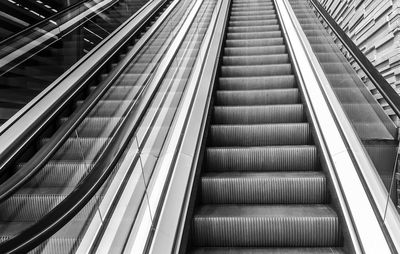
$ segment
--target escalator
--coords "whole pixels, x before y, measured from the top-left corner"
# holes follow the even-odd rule
[[[129,110],[139,99],[168,49],[193,6],[192,1],[177,1],[172,5],[168,0],[159,11],[153,13],[153,18],[148,20],[149,25],[155,23],[165,10],[169,10],[168,16],[164,15],[163,20],[159,21],[157,29],[152,32],[144,45],[140,47],[129,46],[128,51],[119,56],[120,62],[114,65],[109,73],[101,75],[102,81],[95,83],[89,83],[86,96],[81,95],[74,99],[71,108],[66,108],[28,149],[26,153],[18,158],[16,163],[8,168],[8,177],[2,182],[1,189],[5,190],[4,185],[10,184],[10,179],[29,174],[32,163],[35,159],[34,153],[39,153],[42,148],[48,146],[54,137],[55,128],[61,129],[65,125],[74,125],[74,112],[86,107],[92,98],[98,96],[99,92],[118,68],[125,68],[112,85],[83,120],[32,179],[23,184],[9,197],[0,203],[0,250],[4,246],[4,242],[13,238],[33,226],[67,198],[92,170],[95,164],[103,154],[107,146],[115,136],[119,126],[127,117]],[[103,186],[96,196],[65,226],[33,251],[33,253],[68,253],[77,251],[83,234],[87,229],[90,219],[104,195],[102,191],[107,188]],[[139,30],[135,42],[145,35],[149,27]],[[134,58],[128,59],[134,54]]]
[[[222,57],[209,130],[196,204],[192,217],[188,252],[193,253],[343,253],[345,228],[338,213],[328,186],[327,174],[322,170],[318,151],[305,108],[280,26],[273,1],[253,1],[234,0],[231,6],[224,48],[222,50]]]
[[[118,1],[112,1],[107,5],[102,2],[88,1],[76,4],[67,9],[44,20],[0,42],[0,58],[2,62],[0,66],[0,126],[18,112],[23,107],[30,102],[65,72],[103,41],[121,25],[142,8],[149,1],[145,0],[122,0]],[[18,52],[21,56],[13,57],[13,52]],[[87,17],[81,17],[86,12]],[[53,32],[54,36],[47,36]],[[75,24],[70,24],[72,19]]]

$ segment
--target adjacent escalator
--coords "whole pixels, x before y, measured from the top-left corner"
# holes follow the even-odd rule
[[[94,165],[105,150],[107,145],[115,136],[120,123],[125,119],[129,111],[149,82],[162,59],[193,6],[192,1],[186,0],[176,4],[150,37],[145,45],[136,52],[134,57],[125,63],[124,71],[116,80],[90,112],[49,160],[31,180],[24,184],[6,200],[0,203],[0,250],[4,243],[33,226],[41,219],[70,195],[81,182],[91,171]],[[78,246],[94,212],[103,195],[102,191],[97,195],[70,222],[41,245],[35,249],[35,253],[43,252],[50,253],[69,253],[77,251]],[[26,153],[11,170],[18,174],[31,166],[31,161],[36,157]],[[38,150],[44,146],[54,137],[50,136],[39,138],[38,143],[31,145],[31,149]],[[67,115],[61,115],[56,125],[60,126],[71,123],[71,117]],[[77,100],[72,111],[80,109],[85,102],[84,97]],[[102,83],[93,85],[87,90],[92,93],[96,93]],[[163,8],[167,8],[172,2],[168,1]],[[148,22],[153,23],[160,13]],[[121,62],[128,56],[123,54]],[[107,78],[109,74],[104,74],[103,78]],[[130,51],[136,50],[129,47]],[[50,125],[49,129],[55,127]]]
[[[233,0],[230,12],[217,85],[206,147],[196,202],[191,223],[188,251],[192,253],[344,253],[345,227],[335,206],[328,184],[327,174],[323,171],[320,161],[318,148],[315,142],[311,125],[306,115],[306,106],[303,102],[273,2],[269,0],[264,1],[254,0]]]
[[[0,126],[32,100],[79,60],[98,45],[148,2],[147,0],[116,0],[112,1],[86,1],[65,12],[52,16],[33,26],[0,42]]]

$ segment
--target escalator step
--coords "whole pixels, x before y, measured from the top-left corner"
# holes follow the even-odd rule
[[[92,168],[92,163],[85,163],[70,161],[50,161],[43,168],[40,172],[33,177],[33,179],[26,184],[26,188],[31,188],[39,186],[44,187],[72,187],[76,186],[79,182]],[[19,167],[23,167],[23,164],[20,164]]]
[[[130,104],[135,103],[131,100],[126,100],[122,101],[118,100],[100,100],[97,104],[89,114],[90,117],[120,117],[124,115]],[[83,102],[79,100],[76,104],[77,108],[81,106]]]
[[[227,205],[204,205],[196,211],[193,221],[193,233],[196,245],[197,246],[242,247],[246,246],[263,247],[279,247],[283,246],[287,247],[332,246],[337,246],[339,243],[339,221],[337,215],[331,207],[324,205],[289,205],[283,206],[277,205],[259,206],[255,205],[249,206]]]
[[[277,145],[303,145],[312,143],[310,128],[308,123],[280,123],[278,124],[236,125],[211,125],[209,137],[211,141],[210,146],[254,146]]]
[[[114,129],[115,127],[122,118],[118,117],[86,117],[79,126],[77,130],[79,137],[109,137]],[[61,118],[61,123],[63,123],[67,121],[69,119],[65,118]]]
[[[72,192],[74,188],[57,187],[55,188],[24,188],[2,203],[0,205],[1,212],[0,217],[0,221],[27,221],[25,222],[34,221],[40,219],[67,197],[68,194]],[[74,218],[76,220],[85,220],[89,216],[91,207],[96,203],[95,199],[91,199],[93,204],[86,205]]]
[[[236,39],[245,40],[255,39],[270,38],[281,38],[282,36],[282,32],[280,31],[273,31],[269,32],[261,32],[253,33],[255,32],[243,33],[227,33],[227,39],[232,40]]]
[[[289,75],[293,73],[291,64],[272,64],[268,65],[245,65],[241,66],[237,65],[233,66],[221,66],[221,76],[226,77],[253,77],[260,76],[283,75]]]
[[[305,117],[304,108],[302,104],[289,104],[287,105],[277,105],[255,106],[216,106],[214,109],[213,120],[215,124],[240,124],[283,123],[290,123],[301,122],[305,121]]]
[[[255,26],[264,25],[262,26],[269,25],[277,25],[279,20],[275,19],[264,20],[262,15],[258,20],[250,20],[246,19],[240,20],[234,19],[229,21],[229,26],[232,27],[252,26],[255,25]],[[273,14],[275,13],[270,13]]]
[[[219,88],[222,90],[249,90],[272,89],[295,88],[296,84],[295,75],[273,75],[275,76],[252,77],[248,77],[244,78],[240,77],[219,77]]]
[[[265,20],[269,21],[270,20],[274,20],[275,22],[279,21],[277,19],[276,12],[273,10],[270,10],[266,11],[259,11],[256,13],[250,12],[252,13],[237,14],[230,17],[230,21],[238,22],[245,21],[261,20]]]
[[[66,141],[53,156],[51,160],[65,160],[80,161],[84,160],[91,161],[95,159],[102,147],[103,147],[111,140],[107,137],[100,138],[100,137],[95,138],[89,137],[75,137],[73,138],[68,138]],[[44,138],[41,142],[42,146],[49,140]]]
[[[201,179],[202,201],[203,204],[293,204],[312,204],[325,203],[327,200],[327,195],[326,178],[324,174],[319,172],[261,172],[257,173],[239,172],[223,172],[221,173],[207,173],[203,175]]]
[[[225,66],[246,65],[266,65],[281,64],[285,64],[289,62],[289,55],[287,54],[270,54],[266,55],[259,55],[258,57],[250,58],[246,56],[224,56],[223,59],[223,63]]]
[[[256,56],[260,55],[277,54],[282,54],[286,53],[286,47],[281,45],[277,45],[273,46],[253,47],[236,47],[228,48],[230,47],[225,47],[224,51],[224,55],[227,56]]]
[[[283,41],[283,38],[274,38],[270,39],[257,39],[249,41],[250,40],[226,40],[226,46],[229,47],[250,47],[263,46],[282,45]]]
[[[223,105],[227,106],[232,105],[255,105],[278,104],[295,104],[300,103],[299,91],[296,87],[291,89],[281,89],[261,90],[239,91],[217,91],[216,96],[216,105]]]
[[[223,147],[218,147],[207,148],[206,155],[206,170],[209,171],[286,171],[311,171],[318,170],[318,155],[316,146],[278,146],[256,147],[229,148]]]
[[[232,33],[243,32],[254,32],[273,31],[279,31],[279,25],[260,25],[256,26],[253,25],[249,26],[230,26],[228,29],[228,31]]]
[[[40,253],[75,253],[77,246],[77,241],[76,236],[80,234],[87,224],[80,221],[70,221],[67,225],[57,232],[49,239],[47,240],[45,250],[41,250]],[[34,222],[7,222],[3,223],[0,223],[0,242],[4,241],[16,235],[24,229],[34,224]]]
[[[342,249],[338,248],[232,248],[204,247],[202,248],[197,248],[194,250],[189,252],[189,254],[301,254],[343,254],[345,253]]]

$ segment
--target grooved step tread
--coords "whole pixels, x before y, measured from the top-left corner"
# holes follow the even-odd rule
[[[191,254],[344,254],[345,252],[340,248],[333,248],[335,247],[327,248],[245,248],[241,247],[233,248],[204,247],[202,248],[197,248],[189,252]]]
[[[201,179],[202,201],[203,204],[322,204],[326,202],[328,198],[325,175],[321,172],[209,172],[202,175]]]
[[[216,105],[223,105],[227,106],[240,105],[252,105],[291,104],[295,104],[300,103],[300,99],[299,90],[296,88],[290,88],[286,89],[280,89],[260,90],[256,90],[244,91],[246,90],[238,91],[216,91]]]
[[[209,171],[289,171],[314,171],[318,169],[318,157],[316,145],[298,145],[296,146],[267,146],[245,147],[208,147],[206,151],[206,170]]]
[[[289,88],[293,88],[297,87],[295,76],[293,75],[279,75],[269,76],[247,77],[246,78],[240,77],[219,77],[219,90],[251,90],[270,89],[274,88],[278,89]]]
[[[193,229],[196,246],[241,247],[247,246],[264,247],[283,247],[336,246],[339,238],[339,220],[337,214],[330,206],[324,205],[203,205],[195,212],[193,220]]]
[[[303,122],[306,120],[305,117],[304,106],[301,104],[288,104],[286,105],[273,105],[251,106],[215,106],[213,114],[213,122],[216,124],[246,124],[269,123],[288,123]]]
[[[252,146],[275,145],[303,145],[312,143],[310,128],[308,123],[279,123],[277,124],[263,124],[241,125],[211,125],[210,133],[211,146]]]

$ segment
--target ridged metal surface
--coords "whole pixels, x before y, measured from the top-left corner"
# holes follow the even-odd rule
[[[210,138],[212,146],[254,146],[277,145],[305,145],[311,143],[311,133],[308,123],[280,123],[278,124],[264,124],[242,125],[212,125],[210,129]]]
[[[225,248],[219,247],[221,248],[215,247],[205,247],[201,248],[198,248],[188,253],[193,254],[207,254],[205,253],[214,254],[344,254],[344,251],[340,248],[317,248],[319,247],[313,248],[228,248],[230,247]]]
[[[115,100],[108,100],[106,101],[102,100],[104,101],[99,101],[99,102],[94,108],[89,115],[91,117],[120,117],[124,115],[128,107],[134,101],[130,100],[121,101]],[[77,107],[81,106],[83,102],[77,102]]]
[[[236,56],[251,55],[255,56],[267,54],[279,54],[286,53],[286,49],[284,46],[280,45],[273,45],[271,46],[267,46],[247,47],[236,47],[226,48],[225,47],[224,52],[226,56]],[[259,31],[252,32],[250,31],[245,33],[259,33]]]
[[[268,146],[266,147],[261,147],[237,148],[233,147],[221,148],[207,148],[206,161],[206,166],[207,170],[222,171],[299,171],[316,170],[318,163],[318,156],[316,146]]]
[[[51,160],[60,160],[85,161],[85,160],[89,161],[94,160],[101,150],[110,140],[110,138],[94,138],[83,137],[79,138],[69,138],[54,155]],[[47,139],[42,141],[43,143],[47,142]]]
[[[36,175],[35,175],[33,179],[26,184],[26,186],[31,188],[40,186],[43,187],[56,187],[60,186],[71,187],[76,186],[79,182],[92,168],[92,163],[85,163],[69,161],[51,161]]]
[[[252,77],[246,77],[245,79],[241,77],[219,77],[219,86],[220,90],[251,90],[270,89],[274,89],[293,88],[297,87],[296,82],[294,75],[273,75],[275,76]]]
[[[305,120],[304,108],[302,104],[291,104],[287,105],[274,105],[252,106],[216,106],[214,109],[213,120],[215,124],[251,124],[278,123],[290,123],[301,122]]]
[[[279,29],[279,25],[260,25],[256,24],[258,25],[240,26],[232,26],[228,27],[228,31],[233,33],[238,32],[253,32],[272,31],[278,31]]]
[[[266,21],[271,21],[277,23],[278,23],[277,19],[276,18],[276,14],[275,10],[268,10],[266,11],[259,11],[256,13],[252,12],[247,14],[241,13],[237,13],[237,15],[233,16],[230,17],[230,22],[247,21],[260,21],[258,20],[263,19]],[[232,25],[237,25],[240,23],[232,23]]]
[[[311,206],[288,206],[240,206],[228,205],[212,206],[206,205],[201,207],[194,217],[193,222],[193,232],[196,246],[244,247],[243,246],[263,247],[267,246],[276,247],[305,247],[336,246],[339,238],[339,224],[337,215],[332,209],[326,206],[317,205]]]
[[[278,38],[282,36],[282,32],[278,31],[274,31],[270,32],[266,31],[268,32],[264,32],[250,33],[252,32],[246,33],[227,33],[227,39],[239,39],[243,40],[269,38]]]
[[[326,179],[325,175],[319,172],[291,172],[287,173],[280,172],[264,173],[237,173],[226,172],[222,173],[208,173],[203,175],[201,179],[202,201],[205,204],[297,204],[312,204],[325,203],[327,199]]]
[[[292,89],[282,89],[262,90],[240,91],[217,91],[216,96],[216,105],[236,105],[257,105],[280,104],[295,104],[300,103],[299,90],[296,88]]]
[[[89,117],[84,120],[83,121],[77,129],[78,135],[81,137],[109,137],[117,125],[123,118],[117,117]],[[60,120],[62,124],[63,123],[67,121],[69,119],[65,118],[64,118]]]
[[[223,64],[226,65],[256,65],[277,64],[282,64],[287,63],[289,62],[289,58],[288,54],[274,54],[272,55],[259,55],[258,57],[254,58],[249,58],[245,56],[229,56],[223,57]],[[260,44],[263,42],[259,42]],[[236,45],[231,45],[234,46]]]
[[[27,222],[40,219],[45,215],[63,200],[64,200],[69,193],[74,189],[72,188],[25,188],[13,196],[0,205],[0,221],[4,222],[7,221],[27,221]],[[93,198],[74,218],[74,220],[86,220],[94,205]]]

